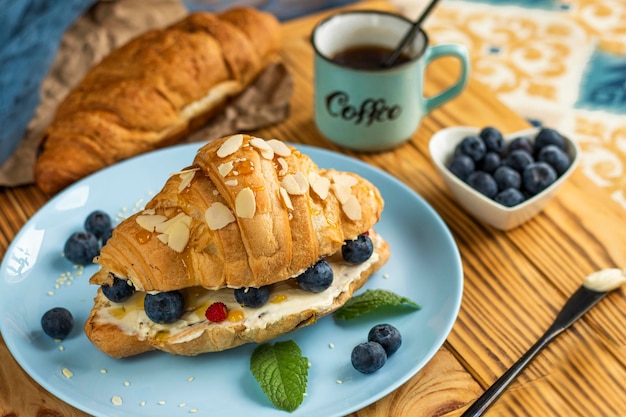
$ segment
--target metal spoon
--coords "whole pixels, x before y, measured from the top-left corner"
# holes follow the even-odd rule
[[[426,18],[434,8],[438,0],[432,0],[417,20],[411,27],[407,32],[399,44],[389,56],[382,64],[385,69],[392,66],[401,54],[404,49],[420,28],[422,24]]]
[[[479,417],[498,399],[508,386],[547,345],[588,311],[607,295],[610,291],[618,287],[622,283],[620,281],[615,288],[608,288],[604,291],[594,291],[583,284],[567,301],[550,327],[527,352],[498,379],[460,416],[462,417]]]

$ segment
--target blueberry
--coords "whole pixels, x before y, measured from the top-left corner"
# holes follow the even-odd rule
[[[98,240],[94,234],[89,232],[76,232],[71,235],[65,243],[64,250],[65,257],[72,262],[76,264],[87,265],[92,263],[94,257],[98,256],[100,248]]]
[[[448,169],[455,175],[462,180],[465,180],[470,173],[474,171],[475,167],[475,163],[469,156],[462,154],[456,155],[448,166]]]
[[[504,159],[503,164],[512,168],[521,173],[522,173],[525,167],[534,162],[532,155],[524,150],[518,149],[509,153]]]
[[[124,301],[130,298],[134,293],[135,289],[131,282],[127,280],[118,278],[119,277],[114,276],[112,285],[102,285],[101,288],[106,298],[113,302],[119,303]]]
[[[508,166],[503,165],[494,170],[493,176],[498,186],[498,190],[503,190],[509,188],[521,189],[521,176],[519,172]]]
[[[41,319],[41,325],[44,333],[53,338],[58,339],[63,339],[67,337],[71,331],[74,325],[74,320],[72,314],[66,309],[62,307],[55,307],[44,313]]]
[[[296,277],[296,281],[301,289],[315,293],[321,292],[327,289],[333,282],[334,274],[332,269],[328,261],[321,259],[315,264],[304,271],[303,273]]]
[[[172,323],[178,320],[182,315],[184,311],[184,297],[180,291],[174,290],[176,291],[162,292],[154,294],[146,294],[144,301],[144,309],[147,316],[155,323],[166,324]]]
[[[468,156],[474,160],[474,162],[478,162],[484,157],[487,150],[483,139],[477,136],[468,136],[461,141],[457,147],[458,152]]]
[[[564,149],[564,139],[560,133],[553,129],[549,128],[542,128],[535,137],[534,148],[535,155],[544,147],[548,145],[554,145],[561,149]]]
[[[368,336],[368,341],[379,343],[385,350],[387,357],[391,356],[394,353],[400,348],[402,341],[401,334],[397,328],[389,324],[378,324],[370,329]]]
[[[86,219],[84,223],[84,227],[86,231],[93,233],[99,240],[105,236],[110,235],[112,228],[112,224],[110,216],[106,213],[100,210],[96,210],[89,214]]]
[[[242,306],[246,307],[257,308],[262,306],[269,300],[270,290],[270,286],[264,286],[257,288],[253,287],[245,288],[239,288],[234,290],[234,295],[237,302]]]
[[[548,164],[544,162],[536,162],[530,165],[523,171],[522,179],[524,188],[532,195],[534,195],[542,191],[554,182],[557,177],[556,171]]]
[[[497,194],[494,198],[495,201],[507,207],[512,207],[521,203],[525,200],[525,196],[519,189],[513,188],[507,188]]]
[[[351,354],[351,361],[354,368],[361,373],[368,374],[375,372],[384,366],[387,360],[387,355],[384,348],[378,343],[369,341],[369,342],[362,343],[354,347]]]
[[[483,140],[485,144],[487,151],[491,151],[500,154],[505,149],[505,144],[502,133],[497,129],[493,127],[485,127],[480,131],[479,135]]]
[[[554,168],[558,175],[563,174],[569,167],[571,162],[569,156],[561,149],[554,145],[547,145],[539,151],[537,158],[538,161],[546,162]]]
[[[351,264],[359,264],[364,262],[370,258],[374,251],[373,243],[367,234],[362,234],[353,240],[346,240],[342,248],[342,256],[345,261]]]
[[[493,173],[501,164],[501,159],[498,153],[492,151],[488,151],[483,159],[479,162],[478,166],[479,170],[484,171],[488,173]]]
[[[498,190],[498,186],[493,176],[485,172],[481,171],[475,171],[469,175],[467,179],[467,183],[473,188],[489,198],[493,198],[496,194]]]
[[[507,147],[508,153],[510,153],[516,150],[523,150],[530,154],[534,153],[533,152],[533,145],[529,138],[525,137],[519,137],[512,140]]]

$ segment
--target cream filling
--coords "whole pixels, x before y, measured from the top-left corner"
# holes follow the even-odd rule
[[[266,304],[258,308],[242,307],[235,299],[233,289],[208,290],[201,287],[193,287],[182,290],[185,300],[185,311],[180,319],[170,324],[158,324],[148,318],[143,308],[144,292],[137,292],[128,300],[122,303],[110,302],[110,305],[100,311],[99,322],[116,324],[126,334],[137,336],[141,340],[156,338],[171,339],[183,332],[189,333],[176,339],[174,343],[182,343],[198,337],[200,333],[192,331],[193,326],[209,323],[205,316],[206,309],[215,302],[222,302],[228,307],[229,317],[221,323],[210,323],[216,326],[244,326],[246,332],[262,329],[286,316],[312,310],[318,312],[330,308],[338,296],[349,289],[351,283],[358,279],[362,273],[378,261],[379,257],[376,250],[369,259],[363,263],[355,265],[329,260],[335,276],[330,287],[323,292],[313,293],[300,289],[293,279],[271,285],[270,298]],[[373,245],[378,246],[376,240]]]
[[[214,86],[206,95],[182,108],[180,115],[184,120],[189,120],[198,115],[212,108],[217,104],[221,103],[224,99],[224,98],[238,94],[241,90],[241,84],[236,81],[226,81]]]
[[[608,292],[618,288],[626,282],[626,270],[623,270],[615,268],[606,269],[595,272],[588,275],[583,282],[584,287],[593,291],[602,292]]]

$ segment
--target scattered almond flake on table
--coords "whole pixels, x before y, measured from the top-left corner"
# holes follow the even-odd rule
[[[123,403],[122,398],[119,396],[115,395],[111,398],[111,402],[115,405],[117,406],[121,406]]]
[[[70,369],[67,368],[63,368],[61,372],[63,375],[64,376],[68,379],[72,378],[74,374],[73,373]]]

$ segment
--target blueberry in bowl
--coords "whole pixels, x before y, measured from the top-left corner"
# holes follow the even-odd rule
[[[429,149],[432,160],[450,191],[465,210],[475,218],[500,230],[509,230],[518,226],[529,220],[541,211],[554,196],[559,188],[575,169],[579,161],[580,153],[577,144],[557,130],[549,128],[532,128],[500,136],[502,140],[498,141],[500,131],[495,127],[459,127],[441,129],[430,140]],[[500,161],[493,157],[490,161],[484,160],[489,153],[496,153]],[[477,159],[480,153],[478,150],[485,148],[482,158]]]

